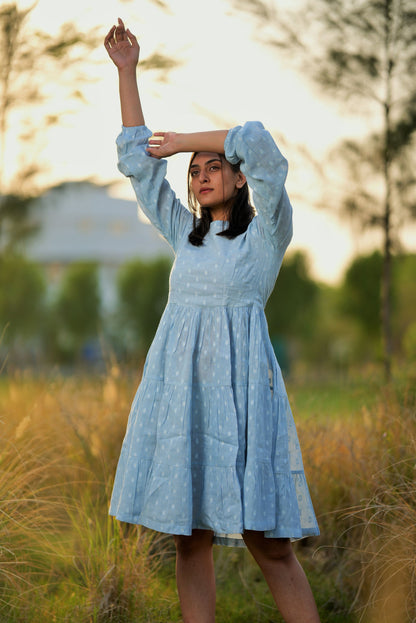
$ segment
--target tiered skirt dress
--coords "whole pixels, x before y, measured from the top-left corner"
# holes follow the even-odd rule
[[[166,180],[166,161],[151,158],[145,150],[151,133],[146,127],[124,128],[117,140],[120,170],[131,179],[140,206],[175,251],[175,259],[170,278],[169,299],[146,359],[142,378],[132,405],[115,478],[110,513],[122,521],[143,525],[164,533],[190,535],[193,529],[208,529],[214,532],[214,542],[230,545],[241,545],[244,530],[263,531],[266,537],[302,538],[319,532],[305,477],[297,434],[280,369],[270,341],[264,307],[274,286],[284,254],[292,235],[292,209],[284,187],[288,164],[260,122],[250,122],[228,131],[224,153],[230,162],[240,162],[251,188],[257,213],[246,232],[231,240],[218,234],[229,225],[225,221],[213,221],[201,247],[193,246],[188,239],[193,217],[177,198]]]

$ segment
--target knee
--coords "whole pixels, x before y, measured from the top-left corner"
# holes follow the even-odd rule
[[[264,539],[264,545],[262,549],[262,554],[265,559],[272,561],[279,561],[284,562],[291,559],[294,555],[291,543],[289,539],[268,539]],[[269,540],[272,542],[268,543]]]
[[[190,536],[180,535],[174,535],[174,540],[177,554],[184,558],[185,557],[191,557],[206,550],[212,549],[213,535],[211,531],[195,530]]]
[[[262,534],[254,533],[251,535],[245,535],[245,540],[249,549],[255,558],[259,563],[264,562],[280,562],[284,563],[292,559],[294,555],[290,539],[282,538],[267,538]]]

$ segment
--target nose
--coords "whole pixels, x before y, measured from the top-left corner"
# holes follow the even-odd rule
[[[201,169],[199,173],[199,179],[200,183],[202,183],[209,180],[207,179],[209,179],[207,171],[205,169]]]

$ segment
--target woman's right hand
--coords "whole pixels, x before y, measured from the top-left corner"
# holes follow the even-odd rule
[[[147,151],[151,156],[158,159],[167,157],[175,154],[180,151],[179,140],[178,142],[179,135],[174,132],[155,132],[149,140]]]
[[[104,45],[110,57],[118,69],[121,70],[131,67],[135,68],[138,62],[140,49],[136,38],[129,29],[126,29],[122,20],[118,17],[118,25],[112,27],[105,38]]]

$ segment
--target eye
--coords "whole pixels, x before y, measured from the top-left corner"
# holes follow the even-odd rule
[[[210,169],[208,170],[213,171],[217,171],[221,168],[217,165],[211,165]]]
[[[199,170],[197,169],[193,169],[190,173],[190,177],[194,177],[198,175],[199,174]]]

